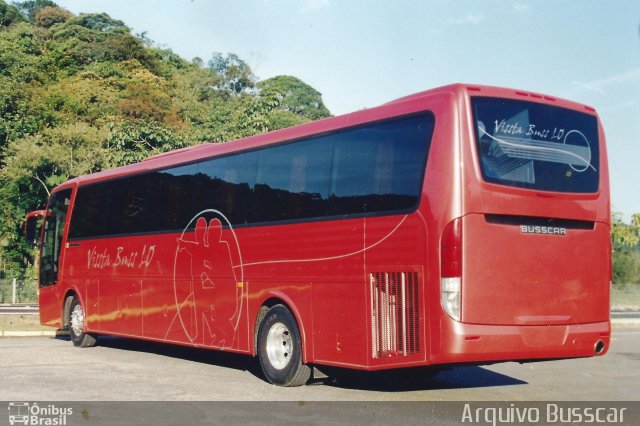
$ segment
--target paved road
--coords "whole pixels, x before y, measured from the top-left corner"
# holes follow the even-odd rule
[[[262,380],[256,362],[250,357],[116,338],[101,338],[97,347],[77,350],[64,338],[0,338],[0,401],[40,401],[40,406],[48,408],[54,406],[73,411],[66,424],[106,426],[122,425],[231,424],[292,424],[323,425],[365,424],[372,426],[393,424],[414,425],[460,425],[466,404],[476,407],[539,407],[542,424],[546,424],[545,406],[548,414],[548,402],[575,401],[559,405],[591,410],[598,407],[627,412],[622,425],[640,425],[640,361],[640,327],[614,330],[611,351],[605,357],[542,362],[529,364],[505,363],[487,367],[465,366],[445,371],[431,379],[415,370],[410,376],[398,374],[351,376],[346,379],[316,378],[309,385],[297,388],[282,388],[269,385]],[[0,425],[8,424],[8,418],[0,403]],[[194,401],[258,401],[246,403]],[[110,403],[90,401],[126,401]]]
[[[77,349],[68,341],[58,338],[0,338],[0,401],[31,400],[54,400],[185,401],[208,400],[299,401],[417,401],[450,400],[464,401],[497,400],[539,401],[543,400],[610,401],[640,401],[640,328],[614,330],[611,352],[603,357],[542,362],[528,364],[506,363],[483,367],[469,366],[453,368],[430,379],[416,372],[410,380],[401,375],[350,377],[346,380],[319,378],[307,386],[296,388],[281,388],[269,385],[262,380],[255,362],[251,357],[115,338],[102,338],[96,348]]]

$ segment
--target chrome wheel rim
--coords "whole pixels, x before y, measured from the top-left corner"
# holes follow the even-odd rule
[[[83,330],[84,316],[83,310],[80,305],[76,305],[71,313],[70,324],[71,329],[75,336],[80,336]]]
[[[282,323],[278,322],[270,327],[266,340],[266,350],[268,358],[272,366],[277,370],[281,370],[287,366],[291,359],[293,348],[293,343],[290,330]]]

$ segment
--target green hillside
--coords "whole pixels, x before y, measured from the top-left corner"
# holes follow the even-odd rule
[[[32,0],[11,4],[0,0],[0,226],[0,275],[23,276],[34,252],[22,242],[21,229],[25,212],[44,207],[49,190],[72,177],[138,161],[157,153],[204,142],[222,142],[329,116],[319,92],[295,77],[279,76],[259,82],[248,64],[236,55],[213,52],[207,61],[198,58],[188,61],[168,49],[159,47],[143,35],[133,35],[126,24],[103,13],[74,15],[48,0]]]

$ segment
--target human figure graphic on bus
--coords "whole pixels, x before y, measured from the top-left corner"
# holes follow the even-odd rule
[[[178,240],[178,255],[182,256],[186,255],[191,258],[190,308],[189,317],[195,320],[190,327],[185,327],[185,331],[192,342],[219,347],[231,347],[234,343],[241,298],[237,284],[238,280],[234,271],[230,245],[223,237],[223,230],[221,221],[217,218],[212,218],[207,224],[207,219],[201,216],[197,219],[193,236],[195,240],[186,239],[184,233]],[[185,310],[184,306],[177,309]],[[187,316],[185,312],[179,315]]]

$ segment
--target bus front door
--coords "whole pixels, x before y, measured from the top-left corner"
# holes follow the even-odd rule
[[[58,282],[61,277],[61,261],[63,254],[62,246],[65,232],[66,217],[71,198],[72,189],[67,189],[52,194],[47,209],[43,226],[42,242],[40,254],[39,283],[39,300],[41,324],[59,326],[61,306]]]

